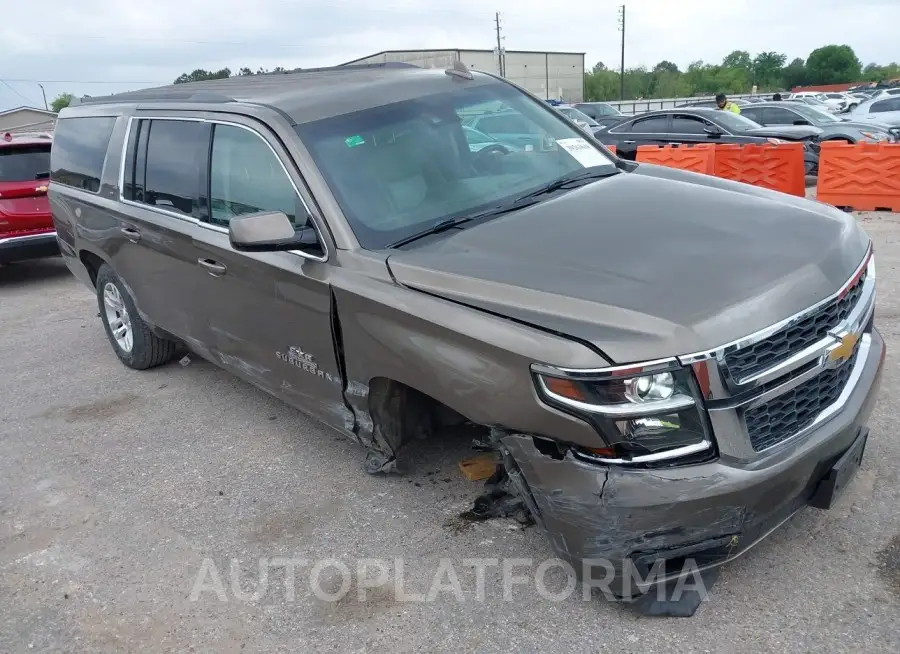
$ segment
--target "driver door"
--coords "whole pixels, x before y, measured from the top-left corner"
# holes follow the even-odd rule
[[[342,429],[347,428],[339,369],[332,337],[331,300],[326,252],[239,252],[231,247],[228,230],[229,221],[236,216],[265,211],[283,211],[298,228],[314,224],[307,202],[299,193],[300,183],[292,162],[275,139],[269,140],[253,127],[215,122],[206,170],[209,212],[194,236],[198,265],[206,271],[207,288],[201,300],[207,319],[205,341],[211,358],[236,375],[268,391],[326,423]],[[317,229],[322,249],[325,243]]]

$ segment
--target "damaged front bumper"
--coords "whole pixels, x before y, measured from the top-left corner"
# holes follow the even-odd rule
[[[787,520],[810,500],[823,476],[860,435],[876,400],[884,357],[884,342],[874,328],[858,361],[859,371],[840,408],[828,421],[784,447],[746,461],[723,455],[713,462],[664,468],[642,469],[588,462],[575,457],[571,449],[558,457],[539,451],[532,436],[506,433],[498,436],[508,474],[537,521],[546,529],[555,553],[570,565],[584,582],[605,578],[611,593],[619,597],[635,597],[651,586],[686,575],[685,560],[692,560],[698,570],[718,566],[739,556]],[[651,583],[643,583],[662,560]],[[611,566],[617,572],[610,581],[608,572]]]

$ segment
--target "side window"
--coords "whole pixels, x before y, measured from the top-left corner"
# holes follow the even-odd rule
[[[140,131],[148,129],[146,149],[146,164],[143,203],[160,208],[190,216],[199,208],[200,168],[208,150],[209,124],[197,121],[157,119],[145,122]]]
[[[116,119],[112,117],[59,118],[56,125],[51,153],[51,181],[96,193],[100,187],[100,180],[109,142]]]
[[[762,109],[758,108],[742,108],[741,114],[747,118],[761,124],[765,124],[766,119]]]
[[[786,109],[773,107],[765,108],[764,115],[765,124],[770,125],[793,125],[795,120],[799,120],[802,118],[795,113]]]
[[[222,226],[227,226],[231,218],[245,214],[269,211],[280,211],[286,214],[298,229],[308,224],[309,218],[292,183],[280,161],[269,145],[256,133],[236,126],[217,124],[214,129],[210,169],[210,222]]]
[[[708,123],[702,119],[695,116],[683,115],[674,115],[671,131],[675,134],[705,134],[704,129]]]
[[[633,122],[631,131],[634,133],[665,133],[669,132],[667,116],[663,115],[661,116],[653,116],[637,120]]]
[[[890,111],[892,110],[893,100],[891,99],[886,99],[874,103],[870,106],[869,113],[880,113]]]
[[[582,104],[575,107],[588,116],[595,119],[601,117],[601,113],[595,106],[591,105]]]

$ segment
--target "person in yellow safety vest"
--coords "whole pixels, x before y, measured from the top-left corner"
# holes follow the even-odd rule
[[[740,107],[738,105],[727,100],[727,99],[724,93],[718,93],[715,98],[717,107],[719,110],[723,110],[730,111],[737,114],[741,113]]]

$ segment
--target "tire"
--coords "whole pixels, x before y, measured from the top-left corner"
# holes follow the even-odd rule
[[[140,316],[133,298],[121,280],[109,265],[105,264],[99,268],[96,280],[96,289],[100,316],[107,336],[114,351],[122,363],[135,370],[144,370],[167,363],[177,354],[179,346],[176,342],[156,336]]]

